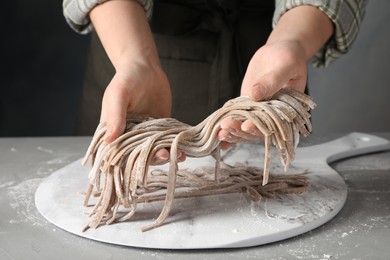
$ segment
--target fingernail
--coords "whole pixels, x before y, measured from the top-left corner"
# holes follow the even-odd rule
[[[258,101],[267,99],[268,95],[268,90],[267,92],[268,87],[262,84],[263,85],[258,85],[253,88],[250,94],[251,99],[255,101]]]
[[[235,128],[230,127],[226,130],[229,131],[231,133],[236,133],[237,132]]]
[[[256,89],[251,92],[251,99],[255,101],[257,101],[265,99],[265,91],[264,91],[261,89]]]
[[[153,160],[153,164],[162,164],[167,162],[167,159],[164,159],[160,157],[155,157]]]
[[[156,159],[163,161],[167,160],[170,158],[167,156],[158,156],[160,157],[156,157]]]
[[[229,136],[226,136],[220,139],[220,141],[224,141],[229,142],[232,140],[232,136],[228,135]]]
[[[182,157],[183,156],[183,152],[182,151],[178,151],[177,154],[177,158]]]

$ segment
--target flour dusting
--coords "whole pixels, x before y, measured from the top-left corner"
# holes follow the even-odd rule
[[[11,186],[14,185],[15,182],[14,181],[10,181],[8,182],[7,182],[0,184],[0,188],[6,188]]]
[[[53,150],[45,148],[39,146],[38,145],[37,150],[42,151],[49,154],[53,154],[54,153]]]
[[[25,223],[30,224],[34,226],[44,226],[46,222],[41,218],[35,206],[34,195],[36,190],[40,183],[42,179],[40,178],[34,178],[22,182],[14,186],[8,187],[9,205],[16,212],[15,219],[11,219],[9,222],[12,224],[16,224]]]

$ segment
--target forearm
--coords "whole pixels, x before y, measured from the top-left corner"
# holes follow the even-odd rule
[[[154,41],[143,7],[136,1],[132,1],[112,0],[97,6],[91,10],[90,15],[91,20],[108,56],[117,71],[121,66],[125,66],[130,62],[138,62],[159,63],[158,53]]]
[[[267,44],[283,41],[290,41],[298,43],[303,49],[307,60],[309,60],[329,39],[333,33],[333,24],[329,18],[321,11],[315,7],[306,5],[302,5],[291,9],[282,15],[276,26],[268,39]]]

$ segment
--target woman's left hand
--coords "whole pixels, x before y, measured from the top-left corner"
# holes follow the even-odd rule
[[[260,101],[269,98],[279,90],[285,87],[291,87],[303,92],[305,88],[307,79],[307,62],[329,39],[332,35],[334,30],[334,25],[327,15],[317,8],[313,6],[305,5],[300,5],[289,10],[283,14],[268,39],[266,44],[257,51],[252,58],[248,66],[247,71],[244,77],[241,89],[241,95],[248,96],[255,101]],[[247,140],[261,139],[261,134],[251,121],[240,122],[231,118],[226,118],[221,124],[221,129],[218,134],[218,137],[223,143],[222,147],[227,147],[229,143],[235,143]]]
[[[292,87],[302,92],[304,91],[307,79],[307,65],[305,53],[301,46],[296,42],[287,42],[278,42],[265,45],[258,50],[252,58],[250,62],[242,84],[241,91],[241,96],[249,96],[252,100],[257,101],[265,100],[269,98],[279,90],[285,87]],[[262,136],[260,132],[250,120],[240,121],[231,118],[227,118],[221,122],[221,129],[218,134],[219,140],[229,143],[236,143],[249,140],[260,140]],[[223,143],[222,148],[230,146]]]

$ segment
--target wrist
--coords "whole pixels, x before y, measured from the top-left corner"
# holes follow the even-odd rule
[[[149,51],[144,50],[138,54],[130,53],[124,53],[120,58],[116,60],[114,66],[116,73],[126,73],[126,71],[157,71],[162,70],[159,58],[157,55],[152,55]]]
[[[159,64],[159,60],[156,46],[143,8],[137,1],[107,1],[91,10],[90,15],[91,20],[99,37],[108,56],[116,70],[120,70],[121,68],[135,63],[142,64]]]
[[[138,66],[142,66],[149,67],[153,68],[157,66],[160,66],[160,63],[158,55],[150,53],[152,52],[146,48],[141,49],[143,50],[138,49],[136,50],[128,50],[121,52],[117,59],[113,60],[113,65],[116,71],[136,65]]]
[[[273,44],[277,42],[290,42],[301,47],[304,51],[306,59],[309,60],[329,39],[333,33],[333,23],[322,11],[315,7],[307,5],[300,5],[302,6],[295,7],[283,14],[268,39],[267,44]]]

